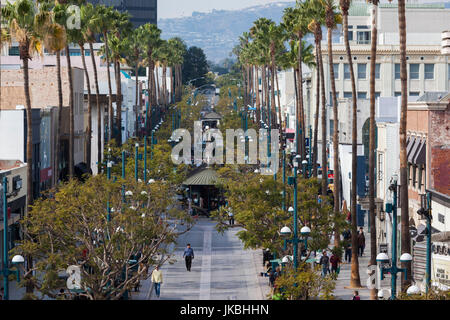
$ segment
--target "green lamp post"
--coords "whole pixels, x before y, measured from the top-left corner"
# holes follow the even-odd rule
[[[390,183],[389,189],[393,195],[393,203],[386,203],[386,213],[392,213],[392,222],[393,220],[392,229],[392,257],[390,267],[385,267],[382,265],[389,263],[389,256],[385,253],[379,253],[376,258],[377,261],[380,265],[381,280],[383,280],[385,273],[391,273],[391,300],[396,300],[397,282],[397,273],[404,273],[405,279],[407,278],[407,268],[397,268],[397,234],[398,230],[397,217],[397,187],[398,189],[397,180],[397,175],[394,175],[391,180],[391,185]],[[400,261],[403,262],[412,262],[412,256],[408,253],[401,254]]]

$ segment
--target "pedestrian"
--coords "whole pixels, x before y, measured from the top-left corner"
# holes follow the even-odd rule
[[[361,300],[359,294],[359,292],[358,291],[354,291],[354,294],[352,300]]]
[[[4,288],[3,286],[0,290],[0,300],[4,300]]]
[[[191,267],[192,261],[194,258],[194,254],[193,249],[192,249],[190,244],[187,244],[187,246],[184,251],[183,258],[185,258],[186,267],[189,272],[191,271]]]
[[[152,273],[151,280],[154,286],[156,296],[159,300],[160,296],[160,289],[161,285],[163,282],[163,278],[162,271],[159,270],[159,266],[156,266],[154,271]]]
[[[325,277],[329,272],[329,256],[328,258],[327,253],[324,249],[323,251],[323,254],[321,258],[319,263],[322,267],[322,277]]]
[[[364,252],[365,244],[365,237],[364,232],[362,227],[361,226],[357,237],[358,243],[358,255],[362,257]]]
[[[232,211],[231,210],[230,208],[228,211],[229,221],[229,225],[232,226],[234,225],[234,215]]]
[[[271,288],[273,289],[275,284],[276,277],[275,276],[275,271],[274,273],[272,269],[269,274],[269,283]]]
[[[351,243],[348,243],[345,248],[345,260],[347,263],[351,263],[352,251]]]
[[[337,274],[338,274],[338,269],[341,262],[340,257],[336,254],[334,252],[330,258],[331,270],[332,273]]]

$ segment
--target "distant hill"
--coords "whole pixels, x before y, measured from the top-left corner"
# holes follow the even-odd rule
[[[291,2],[277,2],[265,5],[250,7],[245,9],[233,11],[227,10],[214,10],[209,13],[204,13],[194,12],[191,17],[187,17],[170,19],[162,19],[158,21],[158,26],[162,31],[162,38],[167,39],[177,36],[181,38],[186,42],[188,46],[196,46],[203,49],[208,59],[216,63],[228,57],[232,49],[238,42],[239,37],[244,32],[249,30],[255,20],[261,17],[265,17],[273,20],[278,23],[280,22],[282,17],[284,8],[295,5],[295,1]]]

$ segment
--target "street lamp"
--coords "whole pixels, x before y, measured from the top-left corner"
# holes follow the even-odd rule
[[[303,160],[302,163],[302,167],[304,178],[307,179],[307,175],[306,168],[308,164],[308,161],[307,160]]]
[[[378,254],[376,260],[380,265],[381,279],[382,281],[384,278],[384,273],[391,273],[391,300],[394,300],[396,297],[397,277],[397,273],[404,273],[406,280],[407,278],[407,268],[397,268],[397,234],[398,230],[397,223],[397,189],[398,187],[397,182],[398,178],[395,174],[391,179],[391,183],[389,189],[393,194],[393,204],[389,203],[386,203],[386,212],[391,213],[393,217],[392,236],[392,252],[391,267],[383,267],[381,264],[385,264],[389,262],[389,258],[386,253],[382,253]],[[403,253],[400,258],[400,261],[404,263],[410,263],[412,260],[412,256],[408,253]]]

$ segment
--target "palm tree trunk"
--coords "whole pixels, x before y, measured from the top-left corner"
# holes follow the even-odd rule
[[[62,87],[61,72],[61,52],[57,50],[56,54],[57,70],[58,96],[58,125],[56,129],[57,130],[56,135],[55,157],[54,168],[54,175],[53,180],[55,187],[58,182],[59,178],[59,161],[61,142],[61,125],[62,121],[63,99]]]
[[[303,93],[303,85],[302,62],[303,59],[302,54],[302,35],[299,31],[298,36],[299,41],[298,56],[298,73],[297,82],[298,94],[297,99],[299,112],[297,113],[297,117],[298,125],[301,126],[302,131],[299,137],[300,144],[297,148],[297,153],[302,155],[302,159],[306,159],[305,141],[304,137],[306,134],[304,124],[304,116]]]
[[[70,94],[69,99],[69,161],[68,165],[69,179],[72,179],[74,175],[74,117],[74,101],[73,97],[74,93],[73,86],[73,81],[71,63],[70,52],[67,44],[65,49],[66,53],[66,58],[67,62],[68,70],[67,69],[68,74]]]
[[[376,236],[375,201],[375,124],[375,75],[377,43],[377,20],[378,0],[372,0],[372,30],[371,34],[372,38],[371,43],[371,60],[370,67],[371,65],[370,78],[370,127],[369,150],[369,208],[370,230],[371,247],[370,264],[376,266],[377,264],[376,260],[377,250]],[[370,290],[370,296],[371,300],[377,300],[377,287]]]
[[[27,146],[26,150],[27,174],[27,213],[33,202],[33,151],[32,128],[32,114],[30,93],[29,84],[29,73],[28,60],[26,57],[23,61],[24,87],[26,102],[27,131]]]
[[[116,125],[117,131],[117,142],[118,146],[122,146],[122,100],[121,83],[121,79],[120,62],[118,61],[114,61],[115,65],[115,69],[116,75],[115,74],[116,86],[116,103],[117,121]]]
[[[254,91],[256,94],[256,102],[255,100],[256,106],[256,116],[258,125],[260,125],[260,121],[262,118],[261,111],[261,107],[259,91],[259,67],[257,66],[255,66],[255,74]]]
[[[350,287],[355,288],[361,287],[359,271],[358,250],[357,227],[357,104],[356,85],[353,67],[351,51],[348,36],[348,12],[343,9],[343,21],[344,39],[350,72],[352,87],[353,106],[352,111],[353,115],[352,142],[352,176],[351,199],[352,243],[352,257]]]
[[[279,129],[286,128],[286,127],[284,119],[286,119],[282,116],[282,112],[280,96],[279,83],[278,74],[275,70],[275,75],[277,91],[277,96],[279,115]]]
[[[79,44],[80,47],[82,59],[83,66],[85,73],[86,82],[88,90],[88,120],[86,132],[86,146],[85,161],[89,170],[91,167],[91,150],[92,128],[92,112],[91,93],[90,80],[88,71],[86,66],[84,46],[84,42]]]
[[[265,109],[263,108],[267,108],[266,93],[266,68],[264,64],[262,67],[262,74],[261,78],[262,84],[261,82],[262,87],[261,96],[261,101],[263,113],[263,121],[267,122],[268,120],[267,113],[265,117],[264,115]]]
[[[113,126],[113,116],[114,116],[112,104],[112,87],[111,83],[110,66],[109,49],[107,35],[107,31],[103,33],[104,36],[105,46],[106,56],[107,70],[108,88],[109,92],[108,111],[108,142],[110,142],[112,138]]]
[[[147,121],[147,126],[146,130],[147,130],[146,134],[150,133],[148,131],[150,127],[151,129],[151,118],[152,108],[155,103],[156,100],[153,83],[154,81],[154,63],[152,59],[152,51],[149,51],[147,55],[149,63],[148,80],[148,100],[149,102],[148,111],[146,115]]]
[[[405,0],[398,0],[398,14],[399,22],[401,69],[401,110],[399,136],[400,136],[400,195],[401,217],[401,253],[411,253],[411,244],[409,226],[409,211],[407,161],[406,143],[407,127],[407,107],[408,101],[406,49],[406,28],[405,5]],[[407,280],[402,276],[401,285],[402,291],[405,292],[411,283],[412,274],[411,263],[402,263],[402,267],[407,269]]]
[[[334,188],[333,192],[334,200],[334,213],[335,217],[338,217],[340,213],[340,200],[339,196],[340,192],[340,181],[339,158],[339,134],[338,136],[339,129],[338,108],[336,92],[335,77],[333,65],[332,40],[332,29],[333,28],[329,27],[327,36],[328,46],[328,52],[330,75],[332,94],[333,116],[334,121],[333,144],[333,151],[334,183]],[[335,246],[339,247],[340,233],[337,227],[335,229],[334,238]]]
[[[327,186],[328,176],[328,165],[327,160],[328,162],[327,153],[327,112],[326,107],[325,84],[325,79],[324,74],[322,53],[321,44],[321,39],[317,42],[319,57],[319,66],[321,77],[321,93],[322,107],[321,116],[322,138],[322,165],[321,163],[322,169],[322,195],[325,197],[327,194],[328,184]]]
[[[166,80],[167,74],[167,68],[165,64],[163,64],[162,84],[163,100],[163,105],[166,106],[167,106],[167,78]]]
[[[314,124],[314,133],[313,156],[313,175],[316,179],[318,175],[318,169],[317,165],[318,157],[318,123],[320,104],[320,78],[319,57],[318,48],[316,44],[316,79],[317,77],[316,86],[316,106]]]
[[[159,67],[156,67],[156,85],[157,91],[156,89],[155,95],[157,92],[156,100],[156,104],[161,104],[163,100],[161,92],[161,88],[159,78]]]
[[[90,54],[94,72],[94,78],[96,90],[96,95],[97,117],[97,158],[99,171],[97,172],[100,172],[100,165],[102,161],[102,135],[103,131],[102,126],[102,115],[100,103],[100,94],[98,80],[97,66],[95,60],[94,52],[93,47],[93,43],[89,41]]]

